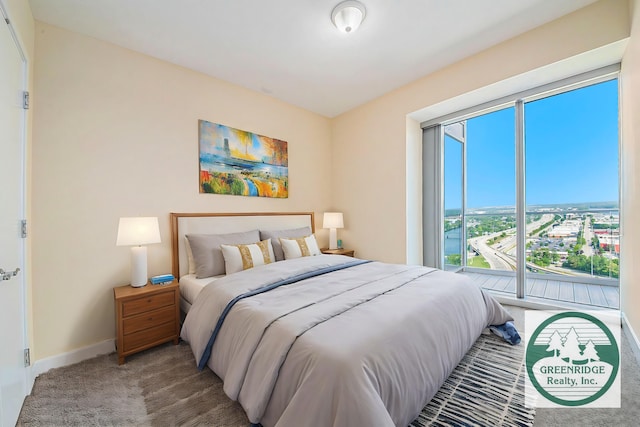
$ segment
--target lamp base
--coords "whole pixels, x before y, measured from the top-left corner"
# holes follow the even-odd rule
[[[330,238],[329,249],[338,249],[337,240],[337,229],[335,228],[330,228]]]
[[[130,285],[133,287],[144,287],[147,283],[148,280],[147,275],[147,250],[146,246],[131,246],[131,281]]]

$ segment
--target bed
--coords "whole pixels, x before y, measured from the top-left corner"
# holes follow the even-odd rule
[[[190,345],[199,368],[209,368],[223,380],[225,394],[242,405],[251,423],[265,426],[406,426],[419,414],[486,327],[513,320],[495,299],[464,276],[426,267],[372,262],[341,256],[320,254],[315,256],[300,256],[242,270],[213,279],[201,289],[188,308],[180,337]],[[188,263],[185,235],[191,243],[193,233],[247,232],[257,226],[272,230],[290,230],[313,226],[313,214],[246,214],[226,220],[218,214],[172,214],[172,239],[174,250],[174,275],[190,271],[179,263]],[[280,240],[288,246],[296,238]]]

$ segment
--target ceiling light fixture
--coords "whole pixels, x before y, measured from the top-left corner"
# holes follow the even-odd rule
[[[334,25],[342,32],[349,33],[356,31],[365,18],[366,12],[364,5],[357,1],[350,0],[348,1],[344,1],[338,4],[333,10],[331,15],[331,19]]]

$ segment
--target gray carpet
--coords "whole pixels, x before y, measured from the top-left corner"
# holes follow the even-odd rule
[[[106,426],[139,425],[162,426],[248,426],[249,422],[240,406],[223,395],[221,380],[209,370],[197,371],[192,354],[186,343],[176,346],[169,344],[129,357],[125,365],[118,366],[116,354],[101,356],[67,367],[52,370],[38,377],[32,395],[26,399],[19,421],[20,426],[87,426],[91,425]],[[482,335],[424,411],[414,426],[449,425],[451,420],[485,426],[502,425],[532,426],[534,411],[524,408],[524,370],[522,366],[523,352],[522,346],[514,347],[493,335]]]
[[[129,357],[125,365],[118,366],[116,354],[97,357],[68,367],[55,369],[38,377],[31,395],[27,397],[18,424],[22,426],[114,426],[126,425],[172,426],[176,425],[239,426],[246,427],[249,423],[241,407],[223,394],[221,381],[209,370],[197,371],[188,345],[182,343],[177,346],[169,344]],[[640,398],[639,368],[627,342],[623,339],[623,363],[622,368],[623,408],[619,410],[597,409],[538,409],[535,418],[535,426],[601,426],[635,426],[640,418],[640,408],[637,403]],[[433,408],[446,400],[442,396],[434,398],[430,406],[433,413],[455,413],[455,407]],[[524,310],[514,307],[507,307],[515,317],[518,328],[523,330]],[[428,418],[424,425],[451,425],[451,422]],[[483,425],[517,425],[518,423],[506,419],[501,423]],[[480,342],[496,343],[496,337],[482,337]],[[453,372],[459,374],[464,362]],[[444,385],[439,394],[449,392]],[[490,397],[491,393],[486,389],[484,394]],[[524,351],[522,344],[518,351]],[[483,406],[475,402],[476,407]]]
[[[227,427],[248,426],[249,422],[240,405],[227,398],[222,389],[222,381],[208,369],[198,372],[189,346],[183,342],[177,346],[169,343],[126,358],[128,363],[118,366],[116,354],[101,356],[70,366],[51,370],[37,378],[32,393],[25,401],[18,423],[22,426],[195,426],[201,425]]]

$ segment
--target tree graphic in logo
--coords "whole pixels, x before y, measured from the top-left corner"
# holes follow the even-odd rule
[[[582,355],[590,361],[599,361],[600,359],[595,348],[593,341],[589,340],[586,345],[584,349]]]
[[[563,347],[563,340],[557,330],[554,330],[554,331],[550,338],[549,346],[546,351],[554,351],[554,356],[558,357]]]
[[[616,377],[619,365],[619,351],[616,339],[607,326],[598,319],[585,313],[577,312],[566,312],[552,316],[540,324],[533,334],[527,346],[526,363],[529,379],[539,393],[552,402],[566,406],[579,406],[592,402],[602,396],[609,388]]]

